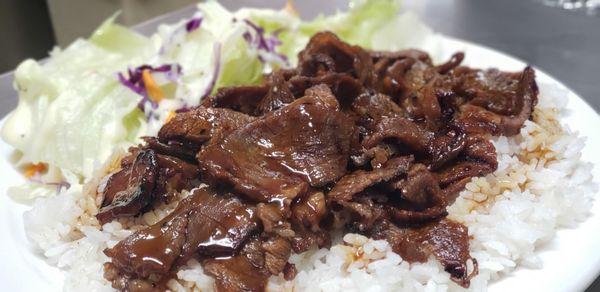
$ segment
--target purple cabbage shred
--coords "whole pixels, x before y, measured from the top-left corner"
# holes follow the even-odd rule
[[[195,17],[191,19],[185,24],[186,31],[189,33],[199,28],[201,25],[203,18],[201,17]]]
[[[276,51],[276,47],[281,45],[282,43],[279,38],[279,34],[284,30],[278,29],[272,32],[270,35],[266,36],[264,28],[261,27],[255,23],[247,19],[244,19],[244,22],[254,31],[254,35],[247,30],[243,35],[243,37],[246,41],[249,44],[257,49],[258,49],[259,53],[265,53],[273,55],[277,58],[283,63],[287,65],[289,63],[286,56]],[[262,62],[265,62],[265,58],[259,55],[258,59]]]
[[[138,108],[143,111],[145,111],[145,103],[150,103],[153,109],[157,109],[158,104],[149,98],[145,88],[142,75],[144,70],[148,70],[153,73],[156,72],[163,73],[166,79],[175,83],[179,78],[182,72],[182,67],[178,64],[164,64],[156,67],[149,65],[142,65],[134,69],[128,69],[126,75],[120,72],[116,74],[119,82],[130,89],[134,92],[142,96],[142,98],[138,104]]]

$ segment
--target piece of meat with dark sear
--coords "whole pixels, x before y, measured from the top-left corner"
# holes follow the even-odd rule
[[[200,171],[197,165],[189,163],[176,157],[160,154],[156,154],[159,168],[154,191],[153,190],[155,198],[159,200],[167,203],[171,202],[178,192],[191,189],[199,184]]]
[[[309,250],[312,248],[329,248],[331,245],[331,237],[328,231],[322,230],[313,231],[309,229],[299,226],[295,231],[295,236],[291,239],[291,243],[293,251],[298,254]]]
[[[469,254],[469,240],[467,228],[461,224],[447,219],[436,221],[418,226],[400,227],[395,225],[388,221],[384,220],[377,223],[370,232],[370,236],[376,239],[384,239],[389,242],[394,252],[398,253],[403,259],[409,262],[426,262],[430,255],[435,256],[450,275],[453,281],[466,288],[469,286],[469,280],[477,274],[477,262]],[[471,259],[473,263],[473,270],[469,271],[467,262]]]
[[[327,231],[326,227],[322,224],[324,220],[330,213],[327,207],[326,200],[323,192],[312,190],[296,200],[291,207],[291,216],[289,220],[294,231],[294,235],[292,239],[292,247],[296,253],[300,253],[314,247],[327,247],[331,244],[331,239]]]
[[[445,164],[454,160],[464,149],[467,143],[467,135],[458,129],[449,129],[447,130],[436,133],[429,143],[427,148],[428,156],[426,163],[430,169],[436,169],[441,167]]]
[[[354,196],[353,200],[342,204],[343,210],[349,212],[351,216],[350,222],[346,225],[350,227],[353,232],[364,233],[371,229],[374,223],[383,218],[387,217],[387,211],[384,206],[390,201],[387,195],[374,189],[368,189]]]
[[[268,92],[258,104],[254,112],[255,114],[259,116],[278,109],[294,101],[295,97],[290,89],[290,85],[285,79],[283,73],[276,71],[269,75],[270,88]]]
[[[295,96],[291,88],[292,87],[288,80],[291,76],[288,76],[289,72],[279,70],[265,76],[265,84],[256,86],[243,86],[219,89],[215,95],[206,99],[202,102],[202,106],[209,108],[220,108],[231,109],[248,115],[259,116],[278,109],[292,102],[295,98],[303,95],[305,88]]]
[[[437,129],[443,124],[441,103],[440,98],[453,94],[451,87],[453,84],[446,74],[452,72],[455,67],[459,65],[464,57],[462,53],[458,53],[447,62],[439,66],[433,66],[430,58],[419,51],[409,50],[396,54],[380,55],[374,61],[374,70],[375,78],[374,87],[380,92],[394,98],[401,106],[406,113],[405,117],[415,120],[423,121],[429,129]]]
[[[200,148],[199,146],[207,142],[212,138],[218,135],[224,136],[234,130],[244,126],[253,121],[254,117],[225,108],[212,108],[198,107],[189,111],[177,114],[161,128],[158,134],[158,138],[162,143],[177,142],[196,145],[196,149]]]
[[[264,84],[265,85],[251,86],[247,86],[227,87],[218,89],[216,94],[207,98],[202,101],[201,106],[208,108],[226,108],[249,115],[251,115],[255,113],[258,106],[269,91],[270,89],[268,85]]]
[[[374,170],[368,176],[364,173],[350,182],[357,187],[346,187],[347,190],[351,190],[352,196],[348,195],[340,196],[336,189],[338,185],[343,186],[346,184],[338,184],[331,192],[337,191],[330,197],[332,201],[342,206],[356,216],[355,220],[351,225],[360,232],[370,229],[374,222],[383,218],[401,224],[428,222],[446,216],[446,207],[448,203],[435,175],[428,170],[424,164],[413,164],[409,165],[403,165],[402,172],[380,178],[388,178],[375,180],[367,178],[377,178],[378,170]],[[395,157],[387,163],[394,162]]]
[[[234,291],[265,291],[268,278],[272,275],[278,275],[290,268],[287,261],[291,253],[291,247],[289,242],[285,239],[279,237],[275,237],[266,239],[258,237],[254,237],[249,240],[241,251],[235,256],[227,258],[217,259],[208,259],[203,262],[204,270],[206,273],[215,277],[216,283],[216,289],[219,292]]]
[[[417,209],[424,209],[432,205],[446,205],[446,199],[441,192],[438,181],[435,175],[430,172],[424,164],[413,164],[407,173],[407,175],[391,182],[385,186],[393,192],[398,192],[399,197],[406,203]]]
[[[391,157],[397,156],[402,149],[398,147],[393,143],[386,142],[382,142],[374,147],[367,149],[361,146],[353,148],[353,152],[351,158],[353,165],[357,167],[364,167],[369,164],[373,169],[377,168],[381,168],[383,164],[387,162]]]
[[[266,269],[257,268],[250,260],[244,251],[252,245],[248,243],[240,254],[230,258],[214,259],[209,259],[203,262],[203,268],[205,272],[215,278],[215,285],[216,291],[221,292],[239,291],[258,292],[265,291],[267,282],[270,275]]]
[[[115,267],[120,273],[134,279],[138,278],[147,280],[158,279],[170,273],[174,267],[185,262],[194,255],[223,256],[231,256],[241,247],[243,242],[254,232],[258,230],[259,226],[254,207],[249,206],[230,194],[217,193],[207,187],[193,189],[189,196],[180,202],[175,210],[161,221],[145,229],[136,232],[114,246],[103,252],[112,259],[110,265]]]
[[[454,200],[464,188],[465,185],[474,177],[486,175],[496,170],[498,165],[495,148],[491,142],[483,136],[479,135],[469,135],[466,140],[466,145],[463,151],[452,164],[436,170],[438,179],[448,201],[453,202]]]
[[[449,73],[460,65],[464,59],[465,56],[463,52],[458,52],[454,54],[453,54],[450,59],[445,63],[435,66],[437,72],[441,74],[445,74]]]
[[[184,142],[173,141],[169,141],[165,143],[160,142],[157,137],[141,137],[145,143],[145,147],[153,150],[157,153],[174,157],[185,161],[189,163],[196,163],[195,157],[198,150],[198,145],[194,145],[190,143]]]
[[[106,179],[106,183],[101,185],[98,190],[103,199],[101,207],[96,217],[103,224],[120,217],[135,216],[145,212],[156,201],[170,203],[177,193],[185,189],[190,189],[198,185],[200,174],[198,166],[175,156],[160,154],[149,146],[131,147],[129,155],[121,159],[121,169],[108,175]]]
[[[327,200],[331,203],[344,204],[342,203],[351,201],[355,195],[376,184],[379,183],[388,181],[408,171],[410,164],[413,160],[413,158],[409,156],[398,157],[388,161],[385,165],[380,168],[370,171],[358,170],[341,178],[327,195]]]
[[[223,181],[229,183],[237,191],[257,202],[287,201],[288,205],[297,196],[307,191],[309,185],[317,187],[333,182],[345,174],[350,149],[350,142],[353,129],[351,121],[338,110],[336,101],[327,87],[307,92],[306,96],[239,129],[234,131],[228,136],[217,142],[207,146],[197,155],[202,171],[215,181]]]
[[[493,70],[483,72],[479,71],[471,72],[469,69],[462,89],[463,94],[472,96],[472,100],[468,103],[460,106],[456,119],[456,124],[468,133],[487,133],[495,135],[504,135],[509,136],[517,134],[525,121],[530,118],[537,101],[538,88],[535,79],[535,72],[531,67],[527,67],[522,73],[505,73]],[[479,77],[483,74],[483,78]]]
[[[432,65],[432,60],[427,52],[415,49],[404,49],[406,50],[392,51],[368,51],[374,63],[380,62],[382,60],[389,60],[390,62],[399,60],[404,59],[413,59]]]
[[[407,73],[416,63],[423,64],[422,68],[427,68],[433,66],[430,58],[428,54],[424,52],[416,50],[402,50],[404,51],[392,52],[372,52],[374,81],[373,87],[379,92],[388,95],[393,96],[398,99],[409,87],[406,83],[404,77]]]
[[[371,69],[372,65],[372,61],[368,53],[360,47],[350,45],[341,41],[336,35],[330,32],[319,32],[312,37],[304,49],[298,54],[299,64],[301,70],[300,75],[311,76],[319,76],[331,72],[342,73],[346,73],[356,78],[363,84],[370,84],[372,77]]]
[[[340,73],[329,73],[321,76],[312,77],[299,75],[292,77],[289,81],[291,92],[297,97],[302,97],[308,89],[312,88],[319,85],[325,85],[330,89],[342,107],[347,109],[354,100],[354,99],[364,92],[365,88],[358,80],[346,74]]]
[[[328,211],[324,194],[319,191],[314,191],[308,193],[304,196],[292,204],[291,209],[291,220],[294,224],[301,225],[314,231],[320,230],[320,223],[325,216],[327,215]]]
[[[394,222],[403,224],[414,223],[421,223],[426,222],[440,218],[447,214],[446,209],[449,202],[445,194],[441,189],[437,177],[427,169],[426,165],[420,164],[413,164],[405,177],[400,179],[395,180],[383,187],[388,188],[390,203],[385,206],[387,217]]]
[[[159,168],[156,154],[151,150],[140,150],[130,155],[136,158],[131,162],[126,160],[122,165],[122,169],[110,175],[105,185],[100,187],[98,191],[103,197],[101,207],[96,216],[102,225],[116,218],[126,216],[134,216],[138,214],[154,200],[153,193],[158,175]]]
[[[414,152],[425,154],[427,153],[429,144],[434,137],[434,133],[427,130],[418,124],[408,119],[397,116],[395,117],[387,118],[380,121],[376,126],[375,130],[372,135],[363,140],[363,146],[368,149],[376,146],[386,139],[393,139],[404,146],[409,148]]]
[[[264,263],[264,267],[273,275],[277,275],[284,271],[286,265],[289,258],[291,254],[291,246],[290,241],[286,239],[281,237],[273,237],[263,242],[261,246],[264,251],[265,257]]]
[[[388,96],[383,94],[364,93],[357,97],[353,102],[351,106],[353,112],[357,117],[357,123],[366,128],[369,132],[364,134],[369,134],[376,129],[376,125],[383,119],[398,116],[404,116],[405,114],[403,109]]]
[[[395,144],[400,148],[408,148],[420,158],[432,169],[436,169],[453,160],[462,152],[466,145],[467,135],[458,128],[450,128],[436,132],[429,131],[423,126],[408,119],[399,116],[395,116],[390,118],[383,118],[374,128],[373,132],[363,140],[362,145],[365,149],[372,149],[386,142]]]
[[[286,207],[282,207],[278,202],[268,203],[269,204],[261,203],[257,204],[257,215],[262,225],[264,233],[270,236],[276,235],[285,238],[291,238],[297,235],[296,234],[289,219],[291,215],[291,210]]]

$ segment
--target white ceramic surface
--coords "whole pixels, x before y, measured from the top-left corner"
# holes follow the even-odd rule
[[[600,204],[595,201],[590,218],[573,229],[561,229],[554,240],[538,249],[543,262],[543,268],[535,270],[519,268],[509,276],[492,283],[488,289],[493,292],[498,291],[578,291],[583,290],[593,281],[600,271]],[[24,180],[12,167],[9,162],[11,147],[0,140],[0,287],[0,291],[60,291],[63,276],[59,270],[46,264],[38,254],[33,250],[27,241],[23,227],[22,214],[28,207],[13,202],[5,195],[8,187],[20,183]],[[572,114],[562,122],[587,137],[586,146],[583,151],[583,159],[594,163],[595,167],[593,171],[596,182],[600,177],[600,116],[575,93],[570,92],[567,109]],[[496,67],[502,70],[521,71],[526,64],[519,60],[494,50],[460,40],[443,37],[443,54],[447,57],[458,50],[466,52],[466,58],[464,64],[481,68]],[[563,87],[561,83],[537,69],[537,80],[541,83],[553,83]]]

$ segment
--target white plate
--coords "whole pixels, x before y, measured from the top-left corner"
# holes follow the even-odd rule
[[[574,229],[564,229],[559,231],[556,238],[538,250],[543,262],[543,269],[534,270],[519,268],[512,275],[490,285],[490,291],[576,291],[583,290],[593,281],[600,271],[600,204],[595,203],[592,209],[593,215]],[[63,277],[59,270],[48,265],[31,250],[23,229],[22,214],[28,208],[11,201],[5,194],[8,187],[22,182],[22,177],[14,171],[9,162],[11,147],[0,141],[0,215],[0,281],[3,291],[60,291]],[[600,116],[576,94],[569,90],[569,102],[567,108],[572,114],[562,122],[588,137],[583,153],[583,159],[594,163],[595,167],[593,173],[597,181],[600,176],[600,131]],[[522,70],[526,64],[519,60],[497,51],[464,41],[443,37],[444,55],[448,56],[457,51],[464,51],[466,55],[465,65],[482,68],[491,67],[512,71]],[[553,83],[565,88],[563,84],[537,69],[537,80],[541,83]]]

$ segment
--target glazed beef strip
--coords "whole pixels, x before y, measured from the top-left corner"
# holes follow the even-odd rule
[[[188,190],[199,184],[199,168],[195,165],[182,160],[176,157],[162,154],[157,154],[157,160],[159,168],[157,180],[154,190],[154,194],[160,201],[167,202],[171,202],[178,192],[182,190]]]
[[[122,159],[120,169],[108,176],[106,183],[99,187],[98,192],[103,198],[101,207],[96,217],[102,225],[116,218],[137,215],[151,207],[154,201],[171,202],[177,192],[186,189],[190,189],[199,184],[199,169],[197,165],[188,162],[176,156],[165,154],[161,148],[155,149],[151,143],[145,146],[130,148],[130,155]]]
[[[515,135],[531,116],[538,94],[534,70],[528,66],[523,72],[507,73],[495,69],[481,70],[460,66],[465,54],[458,52],[443,64],[435,65],[427,53],[417,50],[390,52],[369,51],[343,42],[329,31],[314,35],[299,56],[297,68],[279,70],[264,76],[263,84],[222,88],[191,110],[179,113],[163,126],[157,137],[144,137],[145,143],[130,149],[130,154],[122,160],[120,168],[108,176],[97,192],[103,200],[97,217],[102,224],[119,217],[136,216],[153,207],[154,202],[171,201],[179,191],[193,189],[172,213],[158,223],[136,232],[105,252],[112,260],[105,264],[105,277],[121,291],[166,290],[165,284],[188,259],[195,258],[202,264],[206,273],[214,277],[217,291],[265,291],[269,276],[279,275],[290,281],[297,271],[288,261],[290,254],[331,245],[330,231],[343,225],[346,232],[356,232],[388,241],[395,252],[408,262],[423,262],[434,256],[455,281],[466,288],[477,271],[477,262],[469,254],[468,230],[463,224],[446,219],[446,210],[472,178],[492,173],[498,166],[495,149],[489,138],[495,135]],[[201,182],[210,185],[197,188]]]
[[[199,152],[198,160],[202,170],[215,182],[227,182],[238,192],[257,202],[267,203],[277,201],[288,206],[293,199],[307,191],[309,186],[320,187],[337,180],[345,173],[349,154],[349,148],[353,126],[350,120],[339,111],[336,99],[326,87],[322,86],[307,91],[306,96],[276,111],[269,113],[252,123],[233,132],[223,139],[210,144]]]
[[[143,209],[152,202],[154,196],[153,193],[158,175],[158,162],[155,152],[151,150],[137,150],[130,156],[135,157],[132,162],[126,159],[122,162],[122,169],[110,175],[105,186],[101,187],[99,191],[103,196],[103,201],[100,209],[96,217],[102,224],[108,222],[117,217],[137,215]]]
[[[176,115],[159,130],[158,137],[159,141],[166,143],[174,141],[189,145],[194,145],[198,149],[212,138],[216,136],[225,136],[230,132],[254,121],[254,117],[226,108],[208,108],[200,106],[187,112],[181,113]]]
[[[467,132],[480,133],[489,133],[495,135],[513,135],[517,134],[525,121],[529,119],[537,102],[538,89],[535,80],[535,72],[531,67],[527,67],[521,74],[509,73],[498,73],[494,74],[487,71],[482,74],[488,78],[480,78],[472,84],[464,85],[459,89],[464,91],[472,100],[468,103],[460,106],[459,113],[455,123]],[[471,73],[466,76],[460,76],[472,81]],[[481,74],[480,70],[475,74]],[[495,69],[490,72],[497,72]]]
[[[354,195],[377,183],[388,181],[408,171],[409,166],[413,159],[412,157],[399,157],[388,161],[380,168],[370,171],[358,170],[343,177],[339,180],[328,194],[328,201],[343,204],[344,202],[351,201]]]
[[[275,237],[267,239],[259,237],[254,237],[248,241],[242,250],[235,256],[227,258],[215,259],[208,259],[203,262],[206,273],[215,277],[217,290],[222,291],[264,291],[266,287],[266,282],[269,276],[273,275],[277,275],[293,267],[287,261],[291,253],[291,246],[288,240],[279,237]]]
[[[188,197],[182,200],[174,211],[158,223],[140,231],[136,232],[105,252],[112,260],[107,269],[113,269],[118,270],[119,280],[113,282],[123,282],[123,279],[144,279],[148,281],[161,278],[172,271],[175,266],[186,263],[188,259],[196,255],[207,255],[212,257],[233,255],[247,238],[259,228],[255,207],[242,202],[233,195],[225,193],[219,193],[207,187],[200,187],[192,190]]]
[[[385,220],[379,221],[370,232],[370,236],[375,239],[384,239],[390,243],[394,252],[398,253],[403,259],[412,262],[426,262],[431,254],[443,265],[445,270],[450,274],[451,279],[464,286],[468,286],[469,280],[477,274],[477,262],[469,254],[469,241],[467,228],[461,224],[452,221],[447,219],[444,219],[419,226],[413,226],[399,227]],[[468,271],[467,261],[472,260],[473,270]]]
[[[203,100],[201,105],[207,108],[226,108],[246,114],[250,115],[254,113],[262,99],[266,96],[270,89],[268,85],[253,86],[245,86],[222,88],[218,90],[216,94]]]

